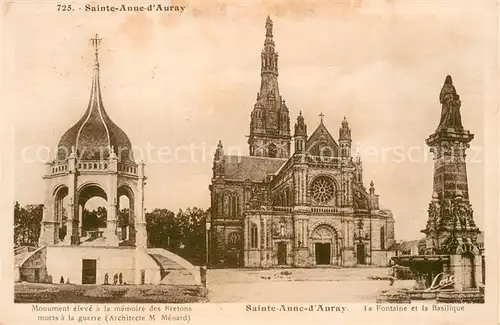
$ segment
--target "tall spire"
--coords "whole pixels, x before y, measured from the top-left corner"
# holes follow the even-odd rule
[[[266,22],[266,38],[264,44],[264,48],[261,55],[262,60],[261,67],[261,75],[268,74],[272,74],[278,77],[278,55],[275,51],[275,44],[273,38],[273,23],[270,17],[268,15]]]
[[[251,115],[250,134],[248,142],[250,146],[250,156],[267,156],[267,149],[263,149],[264,143],[268,146],[275,146],[279,148],[284,148],[278,157],[289,157],[290,153],[290,124],[289,111],[283,98],[281,97],[278,84],[278,54],[275,50],[275,44],[273,38],[273,22],[268,15],[265,25],[265,38],[264,47],[261,53],[261,85],[254,108]]]

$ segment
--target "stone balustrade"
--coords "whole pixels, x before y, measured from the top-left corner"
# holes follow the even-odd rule
[[[109,171],[109,164],[108,160],[85,160],[77,162],[76,169],[80,171]],[[61,162],[55,162],[49,165],[48,170],[48,175],[55,175],[68,173],[69,171],[68,162],[59,163]],[[126,164],[118,163],[118,172],[125,173],[134,175],[138,175],[138,166],[131,164]]]
[[[338,213],[339,211],[340,210],[336,207],[311,207],[311,211],[312,213],[321,214],[325,214]]]

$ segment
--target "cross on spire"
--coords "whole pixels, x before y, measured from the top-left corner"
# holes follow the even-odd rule
[[[321,119],[321,123],[323,123],[323,119],[324,115],[325,114],[321,113],[319,115]]]
[[[92,45],[94,48],[97,54],[99,47],[100,43],[102,40],[102,38],[99,38],[97,32],[93,38],[91,38]]]
[[[95,57],[94,70],[96,74],[97,75],[99,71],[99,67],[98,52],[100,43],[102,40],[102,38],[99,38],[97,32],[94,37],[90,39],[95,51]]]

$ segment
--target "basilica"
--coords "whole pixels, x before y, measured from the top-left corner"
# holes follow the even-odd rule
[[[209,261],[212,267],[260,267],[291,266],[295,267],[375,265],[387,266],[393,254],[391,247],[394,243],[394,219],[390,210],[382,209],[372,181],[366,189],[364,184],[361,157],[351,157],[351,130],[345,116],[340,125],[337,140],[323,124],[323,113],[318,126],[309,135],[304,116],[299,112],[291,135],[290,112],[279,90],[278,81],[278,58],[273,37],[273,21],[268,17],[266,23],[266,36],[261,57],[261,85],[250,119],[250,130],[248,139],[249,156],[225,155],[222,141],[218,144],[213,163],[213,176],[209,187],[211,194],[211,209],[209,239]]]

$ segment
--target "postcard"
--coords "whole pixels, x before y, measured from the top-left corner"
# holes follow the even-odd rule
[[[494,2],[336,1],[225,2],[221,1],[15,1],[4,1],[2,11],[2,272],[2,324],[295,324],[316,323],[385,324],[407,322],[414,324],[498,324],[498,103],[498,4]]]

